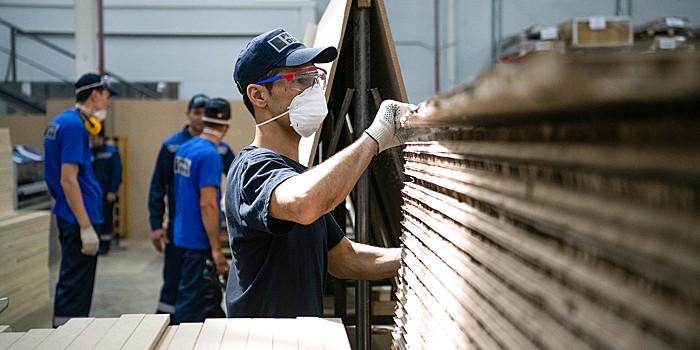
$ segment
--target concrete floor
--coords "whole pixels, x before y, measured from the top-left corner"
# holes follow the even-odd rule
[[[123,314],[136,313],[155,313],[162,283],[163,255],[155,250],[150,241],[143,240],[139,241],[120,241],[120,246],[126,249],[120,250],[113,249],[106,255],[99,256],[98,260],[94,293],[90,313],[90,317],[118,317]],[[50,304],[39,310],[26,316],[12,325],[13,331],[20,332],[35,328],[48,328],[52,327],[53,301],[58,275],[60,261],[55,261],[50,265],[49,274],[49,280]]]

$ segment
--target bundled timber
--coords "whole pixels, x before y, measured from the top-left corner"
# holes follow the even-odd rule
[[[12,193],[13,189],[12,153],[8,129],[0,129],[0,297],[9,297],[9,307],[0,316],[0,324],[11,324],[22,317],[45,306],[49,303],[48,252],[49,223],[50,215],[48,211],[42,212],[27,212],[13,211]],[[5,301],[1,301],[0,307],[5,307]]]
[[[477,79],[475,84],[426,101],[405,123],[414,127],[433,127],[429,141],[409,143],[404,151],[406,184],[403,191],[403,251],[393,349],[697,349],[700,345],[700,54],[685,52],[661,55],[567,56],[537,57],[522,63],[493,68]]]
[[[105,349],[150,350],[216,350],[220,349],[261,350],[350,350],[345,328],[339,319],[323,319],[312,317],[301,317],[294,319],[252,319],[248,318],[216,319],[207,319],[202,323],[183,323],[177,326],[168,326],[170,316],[166,314],[151,315],[137,314],[127,314],[117,318],[74,318],[56,329],[34,329],[25,333],[0,332],[0,349],[42,350]]]

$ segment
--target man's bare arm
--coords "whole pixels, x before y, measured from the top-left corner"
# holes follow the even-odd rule
[[[90,220],[85,208],[80,187],[77,178],[79,170],[79,164],[61,164],[61,176],[60,183],[66,197],[66,200],[69,206],[76,218],[79,226],[82,229],[92,226]]]
[[[366,280],[373,280],[393,277],[398,275],[398,269],[400,268],[401,248],[383,248],[352,242],[345,237],[334,248],[329,251],[329,273],[337,278],[343,279]]]
[[[291,177],[281,183],[272,193],[269,209],[270,216],[279,219],[305,224],[312,223],[321,216],[329,212],[345,199],[378,150],[377,142],[367,135],[363,133],[360,139],[332,157],[315,167],[299,175]]]
[[[212,256],[217,266],[217,270],[219,274],[225,274],[228,270],[228,265],[222,252],[219,235],[219,209],[217,201],[217,187],[215,186],[200,187],[200,207],[202,215],[203,224],[209,240],[212,252]]]

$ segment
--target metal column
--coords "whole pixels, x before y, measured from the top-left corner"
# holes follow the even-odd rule
[[[354,14],[354,83],[356,91],[355,108],[355,122],[356,138],[360,137],[371,121],[370,114],[369,88],[370,84],[370,23],[368,2],[358,1],[358,6]],[[369,281],[356,281],[356,349],[361,350],[371,350],[371,325],[370,321],[371,311],[371,297]],[[355,226],[356,242],[369,244],[369,166],[359,178],[356,187],[357,201]]]

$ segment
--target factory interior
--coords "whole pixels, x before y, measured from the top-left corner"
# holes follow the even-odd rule
[[[700,349],[700,2],[696,0],[492,1],[279,0],[239,1],[213,0],[0,0],[0,153],[0,350],[9,349],[347,349]]]

